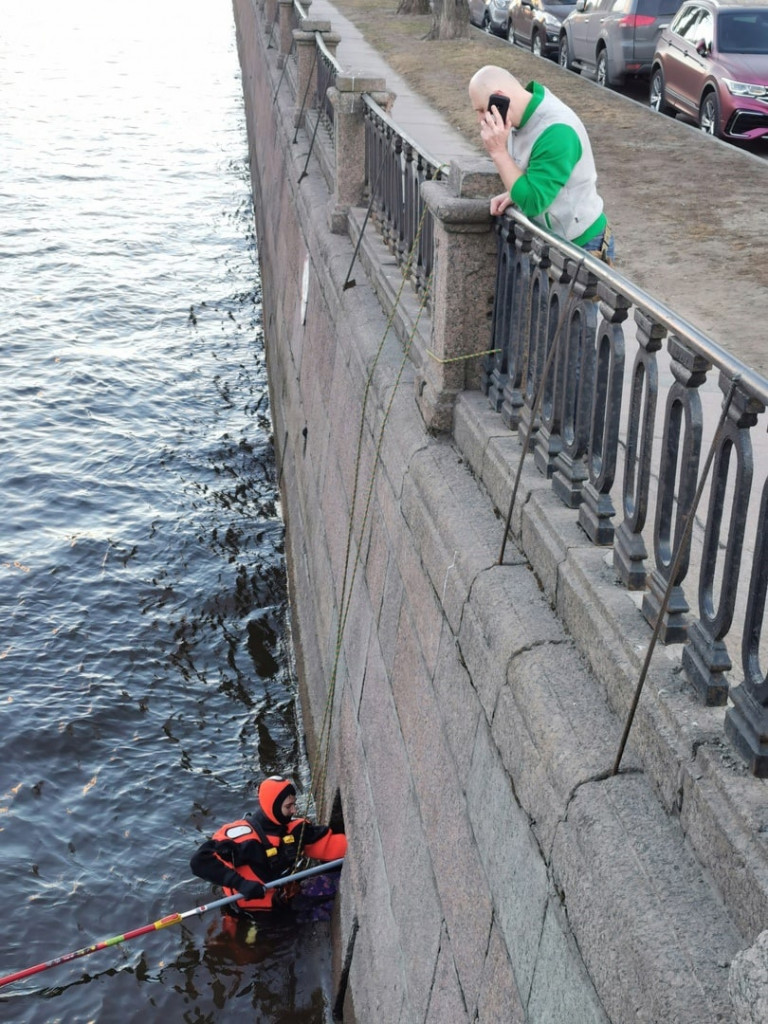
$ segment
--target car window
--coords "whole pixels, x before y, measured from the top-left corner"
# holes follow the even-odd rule
[[[700,21],[695,26],[696,43],[703,41],[710,50],[712,48],[714,32],[714,19],[711,11],[705,10],[702,14]]]
[[[721,12],[718,17],[718,48],[721,52],[732,53],[768,54],[768,9],[762,10],[727,12]]]
[[[680,5],[680,0],[637,0],[635,13],[645,15],[656,17],[665,16],[670,16],[676,13]]]
[[[626,13],[630,11],[633,1],[634,0],[612,0],[614,1],[608,5],[611,11],[621,13]]]
[[[690,38],[689,34],[700,18],[702,13],[702,9],[695,5],[690,5],[682,9],[671,25],[671,31],[684,38]]]

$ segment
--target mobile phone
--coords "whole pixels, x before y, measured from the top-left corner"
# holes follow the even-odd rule
[[[489,98],[488,103],[488,110],[495,106],[504,123],[506,123],[507,115],[510,102],[510,98],[499,93],[492,93]]]

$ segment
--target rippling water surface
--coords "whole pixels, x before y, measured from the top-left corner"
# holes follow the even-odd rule
[[[260,327],[261,305],[247,174],[245,129],[231,9],[226,0],[133,0],[127,4],[38,2],[3,4],[0,28],[0,368],[3,426],[0,448],[0,661],[2,728],[0,771],[0,976],[209,901],[209,887],[190,876],[187,859],[206,833],[251,806],[250,785],[258,775],[283,769],[304,779],[285,625],[286,605],[282,544]],[[17,1022],[250,1021],[320,1022],[327,1018],[327,925],[320,921],[296,933],[248,942],[228,935],[217,911],[58,967],[0,990],[0,1020]]]

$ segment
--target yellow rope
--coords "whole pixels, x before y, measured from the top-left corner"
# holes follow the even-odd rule
[[[498,353],[502,350],[498,348],[494,348],[469,354],[446,358],[441,358],[429,349],[426,349],[427,354],[434,360],[441,364],[445,364],[463,361],[480,357],[486,355]]]

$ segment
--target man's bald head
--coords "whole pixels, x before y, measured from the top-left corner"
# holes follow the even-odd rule
[[[505,69],[494,65],[488,65],[479,69],[473,76],[469,83],[469,94],[471,103],[478,116],[484,115],[488,108],[488,100],[491,94],[500,93],[510,99],[509,115],[513,125],[519,125],[526,107],[531,97],[515,76]]]

